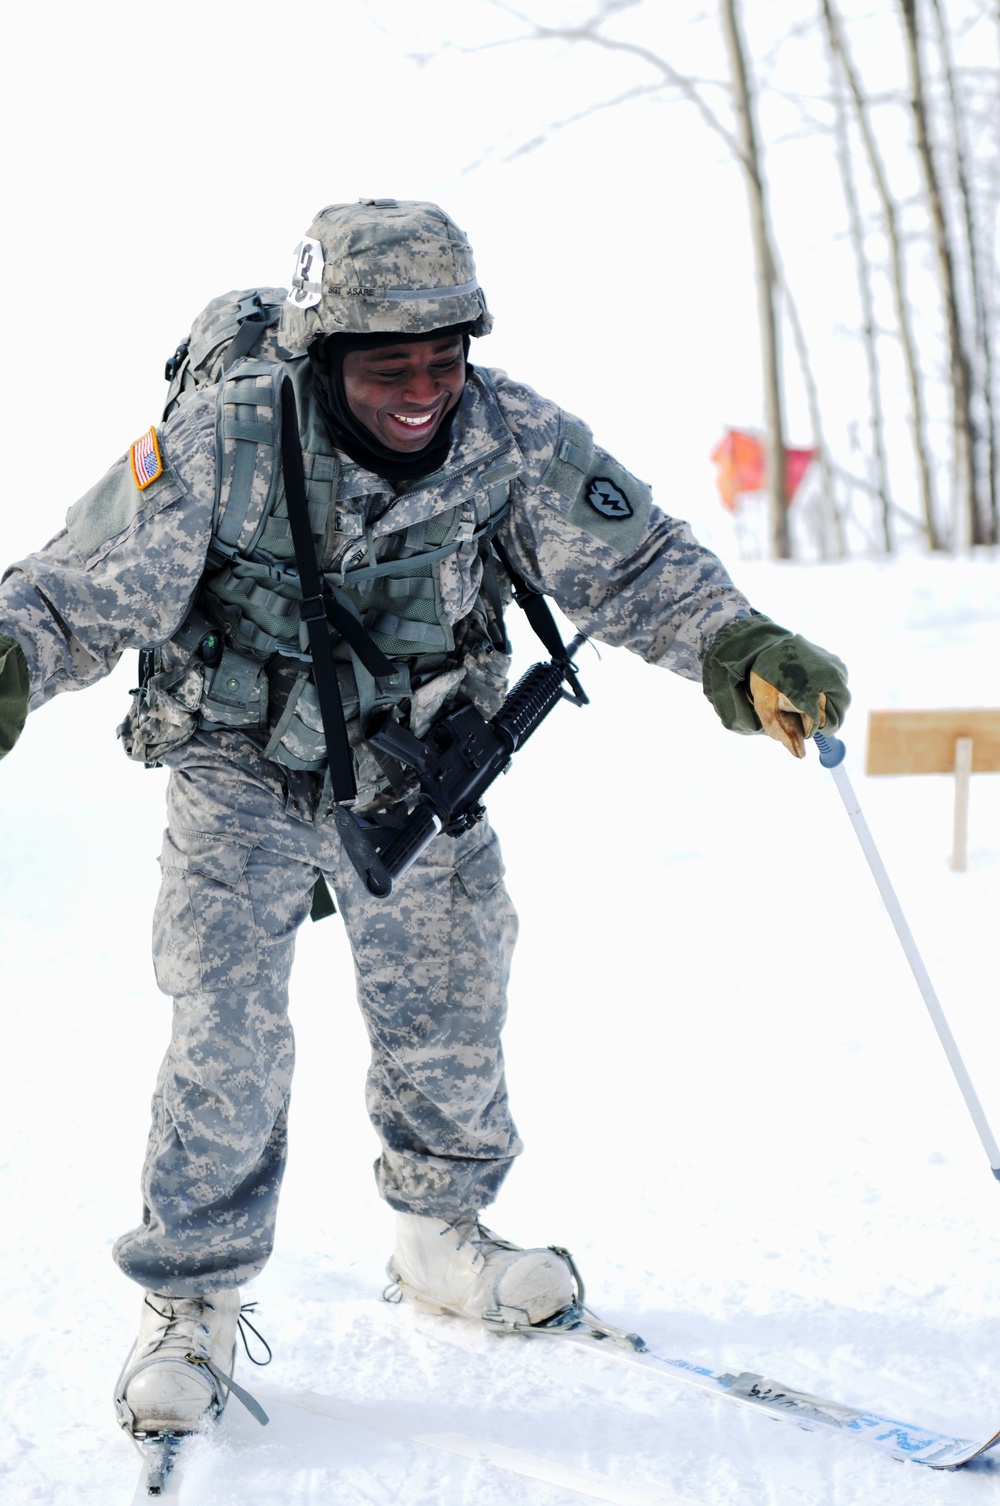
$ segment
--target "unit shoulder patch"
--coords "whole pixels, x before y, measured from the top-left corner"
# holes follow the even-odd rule
[[[610,519],[623,520],[633,516],[635,510],[625,492],[607,477],[596,476],[590,481],[586,494],[587,501],[599,514]]]
[[[141,492],[151,485],[163,474],[164,466],[155,427],[151,426],[147,432],[131,446],[130,455],[132,473],[137,487]]]

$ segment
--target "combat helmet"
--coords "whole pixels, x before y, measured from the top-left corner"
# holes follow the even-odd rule
[[[444,211],[430,202],[365,199],[353,204],[333,204],[320,211],[297,248],[295,271],[281,318],[281,343],[292,353],[302,353],[320,336],[341,334],[420,333],[467,323],[473,336],[487,335],[493,322],[477,277],[469,239]]]

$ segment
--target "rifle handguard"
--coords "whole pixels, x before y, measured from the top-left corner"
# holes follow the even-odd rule
[[[535,664],[523,675],[490,724],[502,735],[510,739],[511,753],[520,747],[562,697],[562,684],[565,677],[565,668],[555,662]]]
[[[363,826],[343,807],[337,819],[351,860],[371,893],[385,898],[394,883],[442,829],[455,836],[477,822],[485,812],[479,801],[487,789],[508,766],[511,758],[554,707],[566,694],[562,688],[572,669],[568,655],[562,660],[535,664],[523,675],[492,720],[488,721],[471,705],[463,703],[433,724],[425,740],[389,719],[368,735],[368,741],[379,750],[416,771],[422,789],[416,805],[402,826],[389,835],[382,829]],[[372,841],[373,831],[387,837],[385,847]],[[353,829],[348,834],[342,829],[349,823]]]

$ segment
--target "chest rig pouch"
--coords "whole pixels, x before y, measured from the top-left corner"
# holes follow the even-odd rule
[[[220,384],[216,412],[217,503],[207,567],[196,607],[172,642],[155,651],[147,694],[182,695],[184,720],[203,730],[241,727],[261,745],[266,756],[294,770],[326,771],[327,747],[308,634],[301,612],[303,595],[281,463],[282,380],[291,379],[297,407],[309,532],[322,580],[330,643],[360,809],[388,790],[405,796],[411,780],[364,739],[370,721],[387,713],[420,736],[457,692],[491,716],[502,701],[510,663],[495,572],[486,562],[490,542],[510,507],[510,482],[520,469],[520,455],[486,379],[477,371],[472,405],[489,412],[485,428],[475,412],[447,468],[398,496],[383,481],[336,456],[312,404],[308,361],[281,363],[250,358],[235,366]],[[133,756],[155,756],[155,734]],[[183,740],[182,728],[172,723],[170,747]]]

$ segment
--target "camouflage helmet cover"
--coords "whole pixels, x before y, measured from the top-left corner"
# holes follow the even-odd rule
[[[281,340],[288,350],[300,353],[322,335],[345,333],[421,333],[468,322],[474,335],[488,334],[492,324],[467,237],[442,209],[429,202],[373,199],[328,206],[319,212],[297,250],[293,282],[282,311]]]

